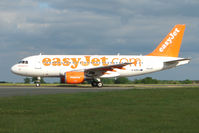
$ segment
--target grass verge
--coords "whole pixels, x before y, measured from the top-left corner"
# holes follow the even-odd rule
[[[63,94],[32,96],[25,96],[4,98],[0,98],[0,132],[5,133],[72,133],[137,133],[198,133],[199,131],[199,88],[174,88],[170,89],[147,89],[137,90],[139,89],[121,91],[90,93]]]

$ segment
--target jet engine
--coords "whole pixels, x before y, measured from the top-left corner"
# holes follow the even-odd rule
[[[83,83],[85,79],[85,75],[84,72],[66,72],[64,76],[60,78],[61,83],[74,84],[78,84]]]

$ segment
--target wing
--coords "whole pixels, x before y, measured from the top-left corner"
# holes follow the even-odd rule
[[[121,64],[117,64],[111,65],[103,66],[92,68],[85,69],[85,71],[103,71],[101,70],[105,71],[103,70],[107,71],[110,71],[114,69],[114,68],[123,69],[123,67],[129,65],[133,63],[123,63]]]
[[[126,69],[122,67],[126,66],[131,64],[133,63],[121,63],[123,64],[118,64],[103,66],[101,66],[93,68],[84,69],[84,73],[85,72],[87,76],[92,77],[99,77],[105,74],[108,74],[108,73],[105,72],[109,71],[109,74],[111,73],[110,77],[115,77],[120,75],[115,71],[117,70],[114,70],[115,68],[124,70]]]

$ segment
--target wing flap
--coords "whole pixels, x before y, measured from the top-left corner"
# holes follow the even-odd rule
[[[111,65],[103,66],[92,68],[85,69],[84,71],[114,71],[114,68],[123,69],[125,69],[122,67],[129,65],[133,63],[123,63],[121,64],[117,64]]]

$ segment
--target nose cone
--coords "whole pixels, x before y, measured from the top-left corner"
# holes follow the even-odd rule
[[[16,65],[15,65],[11,67],[11,72],[15,74],[17,74],[17,69]]]

